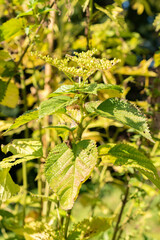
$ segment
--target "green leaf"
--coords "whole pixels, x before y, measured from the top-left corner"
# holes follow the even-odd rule
[[[51,128],[56,129],[58,130],[59,129],[70,131],[72,132],[73,131],[77,128],[75,127],[69,128],[68,126],[64,125],[59,125],[53,126],[51,125],[44,128],[50,128],[53,129]]]
[[[17,18],[13,18],[9,20],[4,23],[0,26],[0,42],[6,40],[11,40],[13,38],[22,34],[24,34],[24,29],[26,24],[26,20],[23,18],[15,19]]]
[[[97,95],[97,92],[101,90],[106,90],[107,93],[107,90],[115,90],[119,92],[122,92],[122,88],[116,85],[108,84],[102,84],[92,83],[90,84],[83,84],[81,87],[78,83],[78,85],[63,85],[54,92],[49,95],[49,97],[56,96],[54,95],[61,94],[69,94],[76,93],[74,94],[83,93],[93,94]]]
[[[26,112],[22,115],[18,117],[15,121],[4,134],[13,129],[20,127],[20,126],[29,122],[33,120],[38,119],[38,110],[36,109],[31,110]]]
[[[3,61],[5,60],[0,60],[0,75],[3,77],[12,77],[15,73],[15,64],[13,60]]]
[[[9,173],[9,168],[3,169],[0,168],[0,177],[1,175],[0,180],[0,202],[3,202],[10,198],[18,192],[19,192],[20,189],[18,185],[14,183]]]
[[[98,107],[96,111],[100,116],[116,120],[132,128],[138,132],[140,134],[149,140],[153,142],[152,138],[149,131],[146,117],[141,113],[139,109],[132,104],[126,101],[127,100],[122,100],[115,98],[110,98],[101,103]]]
[[[34,156],[33,154],[33,156],[22,154],[15,154],[17,155],[13,155],[7,158],[4,158],[3,161],[0,162],[0,167],[3,168],[11,168],[11,167],[24,162],[32,160],[36,158],[38,158],[38,156]]]
[[[7,88],[7,82],[4,81],[0,79],[0,103],[2,101],[5,95]]]
[[[67,96],[56,96],[54,97],[42,102],[40,105],[39,112],[39,118],[42,118],[47,115],[50,115],[56,112],[64,109],[65,107],[70,105],[76,101],[77,101],[77,98],[71,98]]]
[[[156,31],[159,31],[160,29],[160,12],[156,17],[154,21],[153,25],[156,29]]]
[[[63,85],[61,86],[55,91],[48,96],[48,97],[52,97],[56,95],[63,94],[76,93],[77,89],[75,85]]]
[[[38,157],[42,157],[43,155],[42,149],[42,145],[40,141],[35,140],[31,139],[14,139],[12,142],[6,145],[2,145],[2,151],[6,154],[8,152],[12,152],[13,154],[17,154],[32,155]]]
[[[143,174],[160,189],[160,178],[155,167],[151,161],[150,159],[149,159],[142,153],[135,148],[127,144],[117,144],[117,145],[110,149],[108,153],[110,155],[115,157],[115,163],[113,164],[119,165],[123,165],[135,168],[137,169]]]
[[[11,108],[15,108],[18,102],[19,96],[19,92],[18,88],[14,83],[10,82],[7,86],[7,88],[5,92],[5,95],[2,101],[1,100],[1,105],[3,105]]]
[[[8,51],[4,50],[0,50],[0,60],[6,61],[11,59],[11,57]]]
[[[112,218],[98,217],[94,217],[89,219],[84,219],[83,221],[76,224],[74,226],[71,232],[70,232],[68,237],[67,240],[76,240],[83,239],[85,240],[90,239],[100,233],[105,231],[111,227],[112,221],[113,220]]]
[[[39,158],[43,156],[42,146],[41,142],[36,140],[30,139],[15,139],[10,143],[4,146],[4,145],[1,146],[2,150],[5,154],[8,152],[15,154],[7,158],[3,159],[4,160],[0,162],[0,167],[5,168],[11,167],[18,164],[31,160],[36,159],[34,158]]]
[[[89,101],[91,102],[87,102],[85,105],[85,107],[88,113],[95,113],[96,115],[95,110],[99,105],[100,105],[102,101]]]
[[[53,191],[56,192],[60,199],[60,203],[62,208],[66,210],[72,208],[75,200],[76,200],[79,190],[83,182],[87,180],[95,166],[97,159],[97,149],[94,141],[90,140],[84,140],[73,146],[73,150],[71,149],[64,143],[57,145],[50,153],[47,159],[45,166],[45,175],[48,182]]]

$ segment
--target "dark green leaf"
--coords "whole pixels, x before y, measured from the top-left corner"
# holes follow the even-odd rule
[[[7,82],[3,81],[0,79],[0,103],[2,101],[5,95],[7,88]]]

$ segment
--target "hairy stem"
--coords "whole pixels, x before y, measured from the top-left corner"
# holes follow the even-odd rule
[[[65,225],[64,234],[64,238],[67,239],[68,232],[69,222],[70,222],[71,210],[68,210],[67,213]]]
[[[121,209],[119,214],[118,217],[114,231],[113,235],[112,240],[116,240],[117,234],[119,230],[119,224],[120,224],[124,209],[127,202],[127,200],[129,193],[129,187],[127,183],[126,193],[125,191],[124,200],[123,198]]]

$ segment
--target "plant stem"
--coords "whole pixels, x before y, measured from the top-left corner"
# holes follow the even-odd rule
[[[70,218],[71,214],[71,210],[68,210],[67,213],[65,225],[64,236],[65,239],[67,239],[68,228],[69,226]]]
[[[125,206],[127,202],[127,200],[129,193],[129,187],[127,183],[127,186],[123,201],[122,202],[121,210],[120,211],[116,224],[113,235],[112,240],[116,240],[116,237],[119,230],[119,226],[123,213]]]
[[[23,183],[24,192],[23,207],[23,225],[24,223],[26,212],[26,204],[27,188],[27,167],[26,162],[24,162],[22,163],[22,167]],[[26,87],[25,83],[23,70],[21,69],[20,75],[21,77],[21,82],[22,92],[24,104],[24,112],[28,111],[27,110],[27,98]],[[28,128],[26,124],[25,131],[25,138],[28,138],[29,136]]]

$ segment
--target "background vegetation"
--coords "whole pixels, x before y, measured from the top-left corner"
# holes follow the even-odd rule
[[[160,55],[159,51],[160,5],[158,0],[132,0],[128,1],[118,0],[113,1],[107,0],[57,0],[52,1],[36,0],[0,0],[0,100],[0,142],[1,146],[0,185],[0,239],[44,239],[79,239],[106,240],[131,239],[156,240],[160,239],[160,200],[158,187],[160,186],[158,173],[160,168],[159,160],[160,154],[159,137],[160,121]],[[71,211],[66,209],[61,201],[49,186],[47,176],[44,172],[44,163],[48,155],[57,144],[65,143],[69,147],[74,142],[86,140],[95,141],[98,148],[98,159],[93,167],[94,169],[83,184]],[[115,116],[111,118],[103,118],[102,114],[103,108],[99,108],[99,116],[93,116],[93,105],[83,107],[86,102],[101,101],[107,100],[110,106],[110,99],[116,98],[134,103],[148,119],[143,132],[137,132],[134,124],[128,124],[130,128],[126,127],[126,122]],[[48,108],[46,111],[48,95],[63,86],[72,84],[73,78],[79,103],[74,102],[74,91],[69,90],[68,95],[73,100],[57,110],[55,115]],[[84,68],[93,61],[93,66],[89,65],[85,85],[85,90],[79,87],[79,81],[85,79],[84,70],[82,76],[78,73],[69,72],[69,67],[76,67],[81,61],[81,56],[84,61]],[[76,55],[92,49],[96,58],[110,60],[116,58],[112,68],[108,62],[108,67],[102,63],[101,68],[96,66],[95,59],[88,55]],[[85,128],[81,131],[73,128],[81,123],[83,113],[92,118],[84,120]],[[65,59],[66,53],[69,57],[69,64],[64,61],[57,62],[45,56],[49,55],[54,59]],[[36,110],[32,111],[25,115],[22,113],[38,108],[40,120],[29,121],[37,118]],[[121,149],[128,151],[129,155],[118,158],[116,153],[121,154]],[[108,89],[98,89],[98,85],[93,84],[110,84]],[[134,160],[133,163],[123,163],[124,158]],[[59,91],[60,95],[68,91],[65,87]],[[130,111],[132,105],[125,105],[126,111]],[[62,108],[66,109],[68,116],[61,112]],[[147,161],[147,165],[143,165],[143,161]],[[148,132],[148,125],[152,136]],[[22,139],[22,143],[15,140]],[[55,100],[57,95],[52,94]],[[57,152],[53,152],[53,158]],[[77,56],[78,60],[72,59]],[[93,87],[88,89],[89,85]]]

